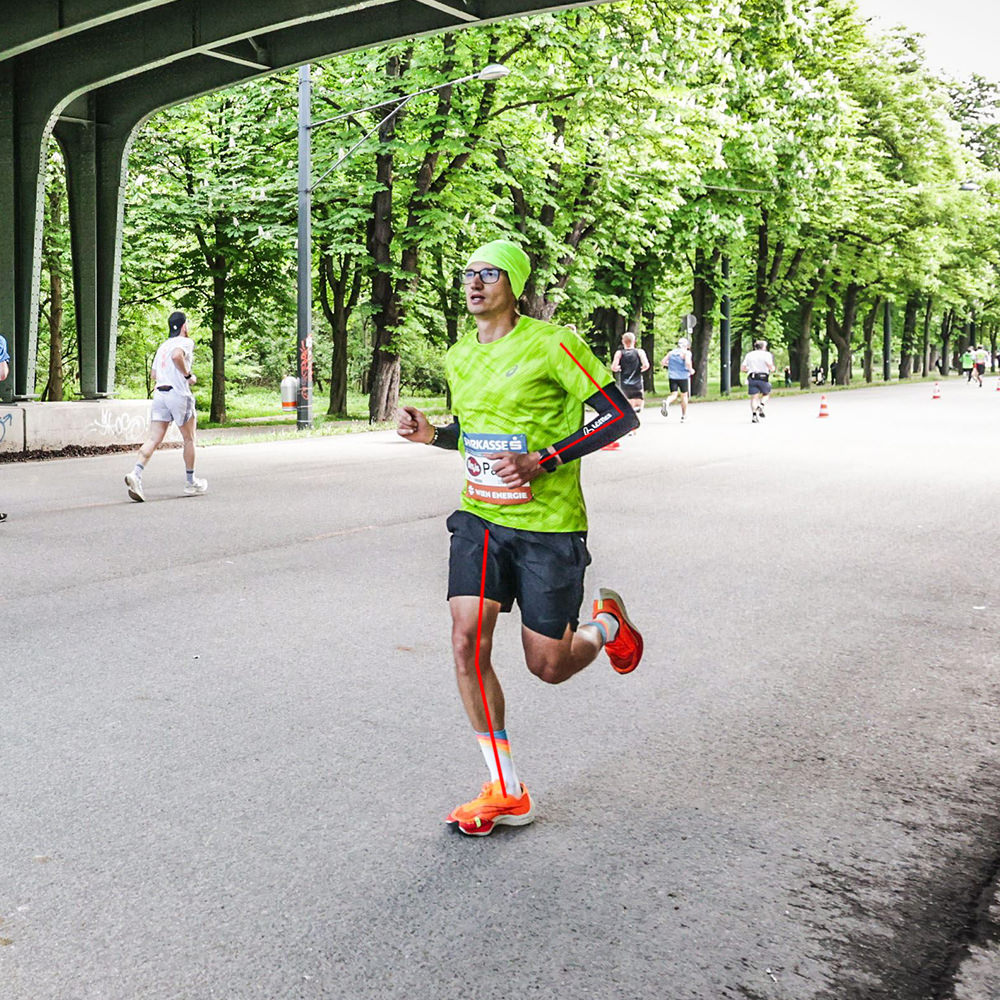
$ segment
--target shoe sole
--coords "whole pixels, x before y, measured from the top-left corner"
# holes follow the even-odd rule
[[[131,475],[126,475],[125,480],[129,497],[135,502],[144,502],[144,495],[134,490],[131,482],[129,481],[132,479]]]
[[[187,496],[195,496],[204,495],[208,492],[207,488],[204,490],[191,490],[185,489],[184,494]]]
[[[465,835],[482,836],[487,835],[495,825],[526,825],[534,820],[534,801],[529,798],[529,807],[527,812],[522,814],[505,814],[495,817],[489,827],[484,830],[467,830],[462,827],[471,826],[478,817],[466,822],[455,816],[454,811],[446,817],[445,823],[451,826],[457,826]]]
[[[622,676],[634,671],[638,666],[644,651],[644,646],[642,635],[631,620],[620,594],[608,588],[599,588],[597,602],[598,606],[595,610],[595,618],[600,609],[600,604],[605,600],[613,601],[617,606],[623,619],[637,639],[638,649],[638,656],[634,666],[626,670],[621,670],[612,663],[613,669]]]
[[[455,820],[453,824],[464,836],[487,836],[492,833],[496,826],[500,825],[513,826],[525,826],[534,821],[534,809],[533,803],[527,813],[519,815],[506,814],[501,816],[494,817],[492,821],[486,821],[475,819],[467,823]]]

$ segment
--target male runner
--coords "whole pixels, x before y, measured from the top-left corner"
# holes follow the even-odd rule
[[[445,820],[467,835],[488,835],[496,825],[525,825],[535,817],[532,803],[515,770],[505,727],[505,696],[491,662],[492,639],[499,613],[519,604],[522,621],[522,643],[528,669],[542,680],[556,685],[591,664],[603,646],[618,673],[634,671],[642,655],[642,637],[629,620],[622,598],[611,589],[599,589],[590,620],[578,627],[585,569],[591,560],[586,546],[587,516],[580,483],[580,459],[633,429],[639,421],[607,371],[580,337],[561,327],[517,314],[517,302],[531,268],[526,254],[513,243],[499,239],[476,250],[462,274],[468,307],[477,328],[461,338],[448,352],[445,365],[456,419],[449,426],[434,428],[420,410],[405,406],[399,413],[398,433],[412,442],[462,451],[468,476],[460,507],[447,521],[451,536],[448,596],[452,620],[452,642],[459,692],[492,776],[477,798],[452,810]],[[597,413],[584,427],[584,403]]]
[[[641,413],[644,405],[644,390],[642,374],[649,369],[650,364],[644,350],[635,348],[636,340],[634,333],[627,332],[622,335],[622,348],[615,352],[611,366],[611,371],[621,375],[621,388],[636,414]]]
[[[176,422],[183,440],[183,455],[186,471],[185,495],[203,495],[208,489],[207,480],[194,477],[196,416],[195,400],[190,387],[197,380],[191,369],[193,354],[193,342],[190,338],[185,313],[176,311],[168,318],[168,339],[161,344],[155,355],[152,367],[152,381],[155,386],[151,410],[149,436],[140,449],[134,469],[124,477],[130,499],[143,503],[145,499],[142,482],[143,470],[162,441],[171,422]]]
[[[981,343],[976,348],[973,355],[975,377],[980,387],[983,387],[983,377],[989,357],[989,353]]]
[[[0,382],[5,381],[9,374],[9,365],[10,357],[6,339],[0,334]],[[0,511],[0,523],[4,522],[7,518],[7,514]]]
[[[966,375],[967,383],[971,383],[974,367],[974,353],[971,345],[965,349],[961,357],[960,361],[962,373]]]
[[[767,349],[766,340],[754,341],[753,350],[747,353],[740,369],[748,374],[748,390],[753,423],[757,423],[765,416],[764,407],[765,401],[771,392],[770,375],[775,369],[773,356]]]
[[[687,412],[690,389],[690,380],[695,372],[688,338],[680,338],[676,347],[663,359],[661,366],[667,368],[670,394],[661,404],[661,414],[665,417],[669,417],[669,406],[679,395],[681,406],[681,423],[685,421]]]

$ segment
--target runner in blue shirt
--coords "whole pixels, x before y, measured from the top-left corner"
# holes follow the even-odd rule
[[[668,370],[670,394],[661,404],[661,412],[664,417],[669,416],[669,407],[679,394],[681,405],[681,423],[686,419],[690,389],[690,381],[695,372],[689,340],[681,337],[676,348],[663,359],[662,366]]]

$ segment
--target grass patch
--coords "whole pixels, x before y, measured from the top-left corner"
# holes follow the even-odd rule
[[[226,394],[227,418],[223,423],[209,420],[210,394],[196,390],[199,428],[205,430],[251,425],[259,423],[263,426],[288,426],[294,430],[296,422],[294,413],[283,413],[279,391],[265,388],[252,388]],[[383,425],[371,425],[368,420],[368,396],[355,392],[348,392],[347,414],[331,416],[326,413],[327,400],[321,397],[314,406],[313,419],[315,430],[330,433],[348,433],[394,426],[394,422]],[[401,396],[400,405],[413,405],[433,417],[447,415],[444,396]]]

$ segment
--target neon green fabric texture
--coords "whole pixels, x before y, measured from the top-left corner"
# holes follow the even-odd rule
[[[489,478],[487,453],[504,450],[538,451],[577,431],[584,421],[583,401],[614,380],[610,372],[579,335],[561,326],[522,316],[512,331],[498,341],[481,345],[475,330],[460,338],[446,355],[446,375],[452,392],[453,410],[462,428],[461,452],[466,464],[466,481],[460,507],[496,524],[533,531],[552,532],[584,531],[587,527],[587,515],[580,482],[580,461],[571,462],[537,478],[524,490],[510,492]],[[497,447],[510,435],[519,436],[504,447]]]

